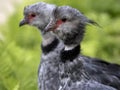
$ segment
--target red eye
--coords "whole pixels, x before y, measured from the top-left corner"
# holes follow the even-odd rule
[[[62,20],[62,22],[66,22],[67,20],[68,19],[64,18],[60,20]]]
[[[30,19],[34,18],[35,16],[36,18],[36,14],[32,13],[33,14],[29,14],[28,17]]]
[[[57,23],[58,26],[63,23],[67,21],[67,19],[65,18],[58,20]]]
[[[29,15],[32,17],[33,17],[37,16],[34,14]]]

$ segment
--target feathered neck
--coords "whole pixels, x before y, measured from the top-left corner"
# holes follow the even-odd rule
[[[63,63],[64,62],[65,62],[69,60],[70,61],[72,61],[79,55],[80,51],[80,45],[75,46],[74,48],[67,50],[65,50],[65,48],[61,51],[60,56],[60,57]]]
[[[42,38],[42,42],[41,46],[43,54],[47,54],[55,49],[59,43],[59,41],[57,37],[52,33],[51,32],[43,33],[41,30]]]
[[[44,54],[47,54],[55,49],[59,43],[59,40],[56,38],[55,38],[51,41],[52,42],[44,46],[43,44],[41,45],[42,51]]]

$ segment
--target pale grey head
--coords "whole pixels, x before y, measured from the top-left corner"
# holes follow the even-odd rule
[[[60,7],[56,7],[56,9],[54,11],[53,16],[49,24],[46,26],[45,31],[52,31],[63,41],[65,45],[75,45],[80,43],[83,38],[85,30],[86,25],[89,23],[95,24],[95,22],[91,20],[90,20],[86,17],[80,12],[78,10],[68,6],[62,6]]]
[[[43,30],[48,23],[49,23],[51,14],[52,14],[52,12],[55,8],[56,6],[52,4],[48,4],[43,2],[39,2],[39,3],[32,4],[25,7],[24,10],[24,19],[20,22],[20,26],[26,25],[26,24],[34,26],[42,30]]]

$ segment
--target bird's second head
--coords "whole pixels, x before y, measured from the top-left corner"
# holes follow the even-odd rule
[[[19,26],[22,26],[27,24],[28,25],[34,26],[42,30],[43,30],[48,23],[49,23],[51,14],[52,14],[52,12],[55,8],[56,6],[52,4],[48,4],[43,2],[38,2],[40,3],[34,3],[36,4],[29,5],[24,8],[24,19],[20,22]]]
[[[85,30],[85,28],[87,24],[93,22],[87,18],[81,13],[78,10],[68,6],[62,6],[60,7],[56,7],[56,9],[55,9],[52,17],[50,23],[46,26],[45,31],[53,31],[56,35],[57,36],[64,42],[64,44],[68,45],[72,45],[79,44],[83,38]]]

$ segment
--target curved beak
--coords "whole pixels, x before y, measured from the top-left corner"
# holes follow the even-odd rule
[[[20,27],[24,25],[28,24],[28,23],[27,19],[24,18],[21,22],[20,20],[19,27]]]
[[[44,32],[54,31],[56,28],[56,23],[55,19],[51,19],[48,25],[45,27]]]

